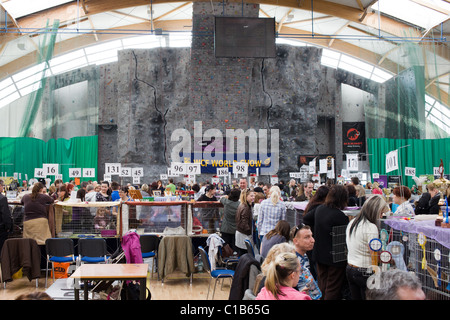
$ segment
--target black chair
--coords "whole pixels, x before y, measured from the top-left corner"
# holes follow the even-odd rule
[[[263,259],[258,250],[248,239],[245,239],[244,242],[246,246],[247,250],[248,253],[259,262],[262,263]]]
[[[244,240],[245,245],[247,249],[247,253],[249,253],[254,259],[255,257],[255,253],[254,248],[250,241],[246,239],[247,240]]]
[[[83,238],[78,240],[78,259],[77,264],[80,265],[83,263],[108,263],[109,256],[108,254],[106,241],[102,238]]]
[[[74,244],[72,239],[68,238],[50,238],[46,240],[45,245],[47,257],[46,268],[46,276],[45,287],[47,287],[48,271],[48,263],[50,262],[52,263],[52,267],[53,281],[55,281],[54,263],[66,263],[64,262],[76,263],[77,259],[74,253]]]
[[[143,259],[150,258],[152,258],[152,264],[151,277],[153,277],[153,272],[155,269],[155,265],[157,271],[157,253],[160,242],[160,237],[159,237],[155,235],[140,235],[139,239],[140,241],[142,256]],[[158,281],[159,279],[159,273],[158,275]]]

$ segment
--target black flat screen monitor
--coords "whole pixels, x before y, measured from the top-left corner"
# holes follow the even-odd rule
[[[215,56],[219,58],[272,58],[276,56],[275,33],[275,18],[260,18],[238,17],[215,17],[215,32],[214,36],[215,46]]]

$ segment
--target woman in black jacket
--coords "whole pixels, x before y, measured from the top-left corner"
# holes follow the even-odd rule
[[[318,207],[325,202],[326,197],[328,194],[330,189],[327,185],[323,185],[318,188],[306,207],[303,216],[303,223],[309,226],[310,226],[312,231],[314,230],[314,215],[317,208]]]
[[[349,220],[342,210],[347,206],[348,196],[348,192],[345,186],[341,185],[334,185],[330,190],[325,200],[324,204],[318,207],[315,212],[314,233],[315,244],[313,251],[313,257],[316,262],[318,282],[319,287],[323,294],[322,298],[325,300],[340,300],[342,297],[342,288],[345,282],[345,275],[347,262],[345,257],[340,257],[346,253],[337,251],[338,248],[332,244],[336,244],[332,237],[342,237],[345,244],[345,230]]]

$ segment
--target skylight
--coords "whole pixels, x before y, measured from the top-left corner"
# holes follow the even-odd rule
[[[322,54],[321,61],[322,65],[337,69],[338,68],[343,69],[372,80],[377,82],[382,83],[389,79],[393,77],[393,74],[387,72],[381,69],[357,59],[340,53],[332,50],[327,49],[323,49]]]
[[[444,131],[448,134],[450,134],[450,129],[449,125],[450,121],[450,110],[439,102],[428,95],[425,95],[425,108],[426,118],[435,124]]]
[[[450,11],[450,3],[440,0],[424,0],[420,1],[408,0],[379,0],[371,6],[372,9],[391,16],[409,23],[418,26],[427,30],[435,26],[448,19],[448,15]]]
[[[73,2],[73,0],[23,0],[17,1],[19,0],[15,0],[11,1],[2,1],[2,4],[5,9],[12,17],[16,19],[47,9],[61,5],[66,3]]]

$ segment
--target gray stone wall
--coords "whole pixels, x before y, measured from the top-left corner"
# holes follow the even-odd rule
[[[214,54],[214,14],[258,17],[259,6],[254,4],[208,3],[193,3],[193,39],[191,48],[160,48],[144,50],[125,50],[120,52],[118,63],[100,67],[99,96],[99,158],[98,177],[103,177],[105,162],[119,162],[123,165],[144,167],[145,175],[143,182],[149,183],[159,178],[160,174],[165,173],[171,161],[171,150],[179,141],[171,141],[171,134],[178,129],[186,129],[194,138],[194,122],[201,122],[203,133],[212,127],[219,130],[225,135],[226,129],[279,129],[279,167],[278,174],[281,179],[289,180],[289,172],[298,171],[298,156],[322,153],[337,153],[342,159],[341,134],[341,83],[348,83],[366,90],[368,83],[357,78],[320,65],[321,49],[314,47],[298,47],[278,45],[276,58],[216,58]]]

